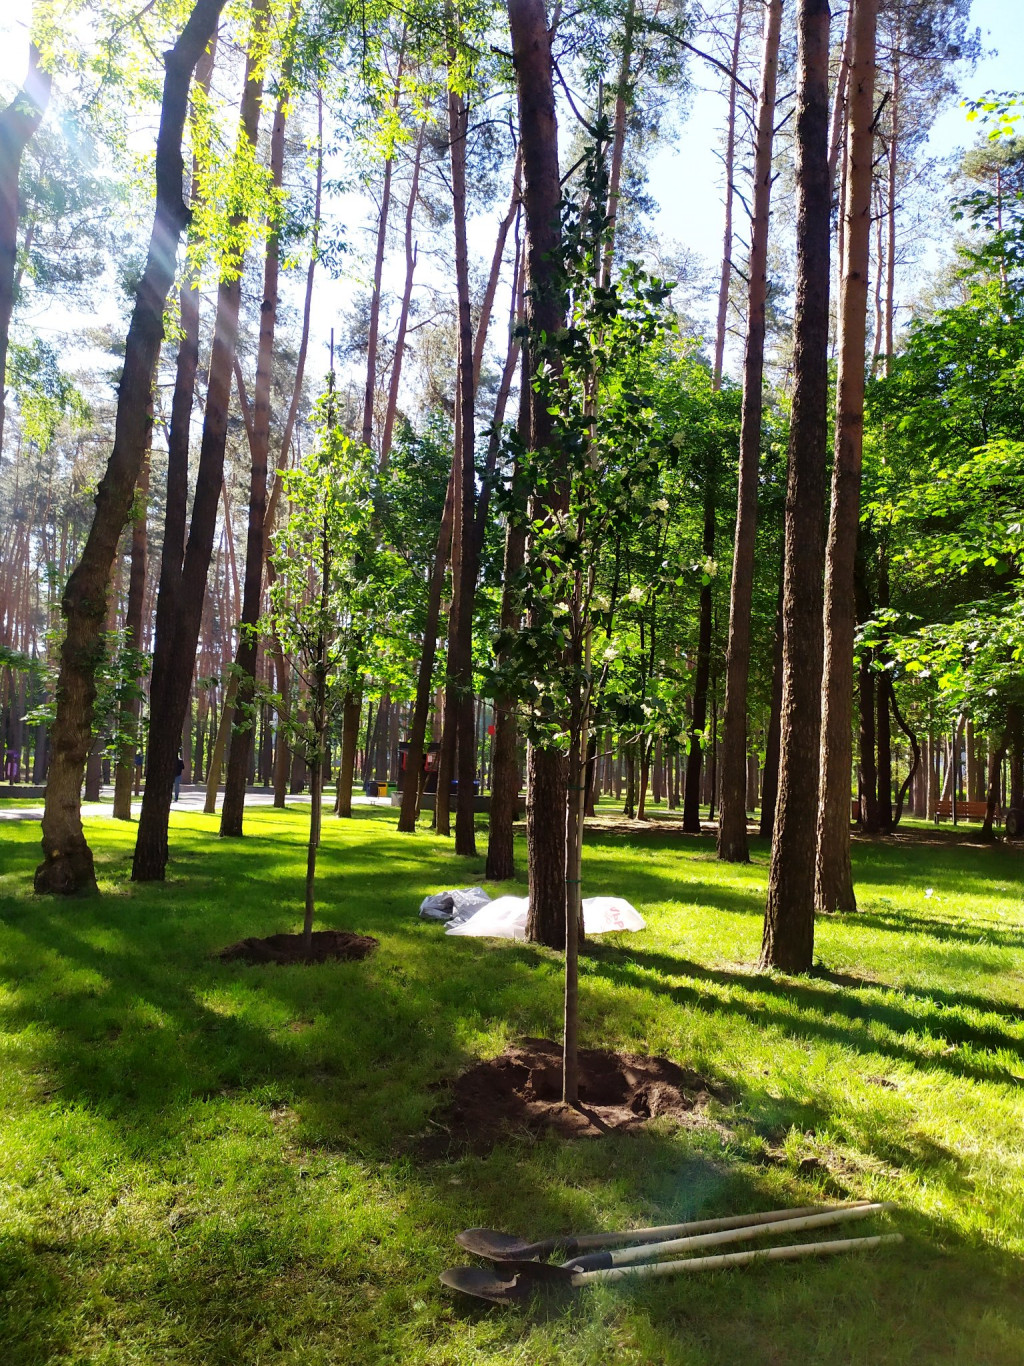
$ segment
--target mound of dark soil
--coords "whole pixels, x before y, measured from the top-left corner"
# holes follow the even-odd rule
[[[294,964],[321,963],[334,960],[356,960],[364,958],[378,946],[379,942],[375,937],[329,930],[313,932],[311,953],[308,957],[303,949],[302,934],[277,934],[262,938],[246,938],[221,950],[216,956],[224,961],[240,961],[251,964]]]
[[[473,1066],[453,1082],[451,1103],[438,1119],[449,1136],[449,1146],[467,1145],[475,1150],[490,1147],[512,1128],[537,1133],[550,1129],[566,1137],[596,1136],[605,1132],[635,1130],[651,1119],[665,1117],[683,1124],[703,1123],[700,1113],[711,1098],[729,1099],[724,1088],[664,1058],[638,1056],[585,1048],[579,1051],[579,1110],[562,1105],[562,1047],[550,1040],[527,1038],[492,1060]]]

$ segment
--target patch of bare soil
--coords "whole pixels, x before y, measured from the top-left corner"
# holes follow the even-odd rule
[[[225,948],[215,955],[223,961],[239,961],[255,965],[272,963],[280,965],[318,963],[340,960],[358,960],[364,958],[378,947],[379,941],[375,937],[329,930],[313,932],[310,955],[305,954],[302,934],[277,934],[262,938],[249,937]]]
[[[584,1048],[579,1053],[579,1109],[562,1105],[562,1047],[548,1039],[527,1038],[492,1060],[475,1064],[452,1083],[450,1104],[441,1116],[431,1149],[442,1147],[442,1131],[448,1135],[448,1147],[467,1146],[477,1151],[488,1149],[510,1130],[525,1130],[537,1134],[550,1130],[566,1137],[594,1137],[607,1132],[636,1130],[652,1119],[666,1117],[682,1124],[702,1123],[701,1114],[711,1098],[729,1099],[725,1088],[664,1058],[638,1056]]]

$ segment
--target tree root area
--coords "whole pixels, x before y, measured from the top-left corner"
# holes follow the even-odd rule
[[[250,964],[275,964],[279,965],[321,963],[330,961],[363,959],[378,947],[379,941],[375,937],[329,930],[313,932],[310,954],[305,953],[302,934],[277,934],[261,938],[246,938],[223,949],[216,956],[223,961],[238,961]]]
[[[447,1133],[449,1147],[467,1146],[476,1151],[486,1150],[512,1129],[537,1135],[550,1130],[564,1137],[596,1137],[604,1133],[636,1131],[652,1119],[666,1119],[690,1126],[702,1123],[701,1114],[711,1098],[729,1099],[723,1087],[664,1058],[639,1056],[592,1049],[579,1049],[579,1106],[573,1108],[562,1103],[562,1047],[548,1039],[527,1038],[492,1060],[476,1064],[453,1082],[450,1106],[433,1122],[436,1126],[428,1147],[443,1147],[442,1132]]]

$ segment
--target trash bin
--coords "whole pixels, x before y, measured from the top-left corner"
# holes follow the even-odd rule
[[[386,797],[388,794],[388,784],[385,782],[376,784],[376,791],[375,795],[379,797]]]

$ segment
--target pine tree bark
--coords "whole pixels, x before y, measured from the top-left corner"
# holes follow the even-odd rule
[[[701,588],[699,605],[698,641],[693,700],[684,788],[683,830],[689,833],[701,834],[700,809],[702,758],[702,737],[707,721],[712,638],[712,588],[710,582]],[[706,472],[707,486],[705,492],[702,549],[705,560],[713,559],[716,527],[715,500],[715,472],[709,460]]]
[[[885,266],[884,373],[889,375],[894,352],[896,239],[898,171],[901,132],[902,78],[898,40],[893,55],[893,78],[890,105],[890,128],[887,189],[887,237]]]
[[[20,218],[19,178],[24,153],[39,127],[49,102],[52,80],[50,73],[42,69],[40,52],[34,43],[30,42],[28,72],[22,87],[0,115],[0,457],[3,453],[6,409],[6,366],[9,342],[9,330],[16,294],[18,229]]]
[[[994,826],[1000,803],[1000,782],[1001,772],[1011,740],[1011,729],[1007,727],[1003,730],[998,748],[992,753],[989,770],[986,811],[981,833],[983,839],[990,840],[994,838]]]
[[[712,376],[714,389],[721,387],[732,268],[734,179],[735,165],[737,99],[738,88],[735,79],[730,79],[729,86],[725,157],[726,183],[724,233],[715,336],[715,345]],[[736,0],[736,15],[732,54],[732,73],[738,74],[745,0]]]
[[[448,686],[453,690],[457,740],[457,777],[455,854],[475,857],[475,751],[472,646],[472,631],[478,567],[478,548],[474,528],[476,504],[474,342],[470,297],[468,247],[466,232],[466,161],[468,130],[468,108],[462,95],[450,89],[448,97],[458,322],[458,368],[452,570],[453,587],[458,582],[458,592],[453,592],[452,618],[449,633]]]
[[[317,89],[318,154],[316,163],[311,250],[307,268],[301,332],[291,399],[285,423],[278,459],[278,474],[287,468],[302,390],[308,347],[314,282],[318,254],[323,184],[323,90]],[[290,669],[280,642],[275,635],[271,645],[274,660],[277,691],[282,700],[282,709],[279,713],[274,756],[274,808],[285,808],[291,756],[283,723],[289,707]],[[263,535],[264,545],[268,548],[266,562],[268,583],[273,583],[276,573],[269,551],[282,489],[282,480],[276,477],[268,499]]]
[[[259,620],[267,549],[266,534],[267,489],[271,418],[272,368],[277,317],[280,264],[280,223],[272,222],[267,237],[250,439],[251,467],[242,612],[235,666],[238,677],[220,827],[221,837],[243,835],[245,790],[253,743],[252,712],[258,642],[256,627]],[[286,61],[272,127],[270,153],[271,184],[279,192],[283,182],[285,136],[291,69],[290,56]]]
[[[389,459],[398,407],[398,403],[418,251],[414,238],[414,215],[418,195],[423,145],[426,132],[426,122],[420,128],[417,139],[406,212],[404,239],[406,268],[405,279],[389,385],[387,407],[380,448],[379,463],[381,469],[385,468]]]
[[[342,717],[342,740],[335,811],[339,818],[352,819],[352,792],[358,743],[358,734],[362,708],[362,696],[349,691],[344,698]]]
[[[387,156],[384,167],[374,264],[367,347],[367,362],[362,419],[361,436],[364,445],[371,449],[373,442],[373,422],[376,392],[378,346],[383,272],[394,165],[394,154]],[[405,34],[403,30],[391,103],[392,113],[396,115],[399,107],[404,59]]]
[[[821,765],[816,860],[816,905],[819,913],[856,911],[850,850],[853,675],[854,643],[857,617],[854,581],[860,510],[873,165],[875,65],[878,0],[853,0],[848,22],[852,34],[844,221],[845,258],[841,265],[840,334],[835,447],[825,575],[823,703],[820,752]]]
[[[739,479],[730,602],[729,632],[719,776],[720,791],[718,857],[726,861],[745,862],[749,859],[745,797],[745,759],[747,744],[747,704],[763,395],[764,350],[766,317],[768,237],[773,176],[772,161],[782,0],[769,0],[766,5],[762,69],[755,154],[751,242],[748,281],[748,318],[743,375]]]
[[[517,812],[519,780],[517,707],[515,696],[503,695],[495,698],[491,794],[486,871],[488,880],[506,880],[515,876],[513,827]],[[525,561],[526,527],[521,515],[510,514],[506,529],[499,628],[503,635],[517,632],[521,622],[518,579]],[[528,440],[530,412],[530,384],[525,355],[521,367],[519,430],[524,440]],[[514,328],[510,328],[510,341],[504,378],[510,379],[509,362],[514,363],[519,351]],[[521,273],[517,298],[513,305],[514,317],[522,310]],[[512,490],[520,492],[518,470],[513,469]],[[482,545],[483,519],[478,514],[478,539]],[[497,415],[492,430],[495,443],[500,420]],[[482,496],[480,514],[484,511]]]
[[[178,741],[189,699],[221,490],[241,294],[241,271],[233,278],[220,281],[211,355],[202,438],[190,527],[181,573],[178,607],[167,668],[158,676],[155,661],[151,690],[152,710],[166,722],[151,732],[144,794],[132,874],[135,881],[163,880],[168,856],[168,822]],[[251,12],[254,37],[246,64],[240,110],[239,143],[255,147],[262,101],[265,61],[261,48],[268,15],[268,0],[253,0]],[[236,240],[245,219],[236,211],[230,221]]]
[[[828,172],[828,71],[830,14],[828,0],[801,0],[798,6],[797,183],[797,274],[794,333],[794,385],[789,451],[785,526],[786,560],[783,605],[784,662],[779,780],[761,958],[762,965],[796,973],[808,971],[813,961],[815,864],[821,704],[825,473],[828,390],[828,347],[831,190]]]
[[[884,669],[877,675],[876,683],[877,808],[879,829],[885,835],[893,832],[893,789],[890,703],[891,681],[889,673]]]
[[[528,339],[530,373],[537,374],[542,358],[549,367],[557,368],[557,353],[544,354],[543,338],[554,338],[565,323],[559,278],[561,255],[560,213],[561,193],[550,37],[543,0],[509,0],[508,8],[516,73],[524,184],[523,199],[527,231]],[[565,838],[567,802],[565,759],[556,749],[530,745],[527,818],[530,905],[526,937],[554,948],[564,948],[566,923]],[[546,400],[532,388],[530,394],[530,445],[535,451],[551,447],[554,431]],[[562,470],[552,469],[552,493],[532,499],[531,518],[537,520],[566,503]]]
[[[147,507],[150,477],[150,448],[147,448],[137,484],[135,517],[132,526],[129,587],[124,622],[124,647],[135,652],[141,652],[143,611],[146,579],[147,535]],[[132,671],[137,692],[127,700],[121,710],[119,728],[123,735],[115,769],[113,815],[115,819],[130,820],[132,787],[135,766],[134,760],[137,749],[141,696],[137,689],[141,682],[140,671]],[[153,408],[150,398],[150,439],[151,443]]]
[[[891,674],[884,666],[875,674],[875,731],[877,790],[876,812],[879,832],[890,835],[893,828],[893,800],[891,722],[890,712]],[[878,608],[883,609],[890,606],[890,592],[887,548],[883,545],[879,548],[878,563]],[[875,661],[884,664],[883,652],[881,647],[874,652]]]
[[[450,544],[453,512],[453,481],[450,477],[429,584],[415,699],[406,759],[406,778],[397,830],[407,833],[415,833],[427,727],[431,699],[431,687],[436,650],[441,601]]]
[[[616,95],[612,139],[609,158],[605,243],[602,258],[600,283],[606,288],[610,283],[614,256],[616,231],[621,189],[621,182],[628,114],[632,101],[631,77],[636,15],[636,0],[629,0],[623,28],[623,39]]]
[[[194,270],[186,266],[179,292],[180,338],[167,439],[167,465],[164,521],[158,591],[156,600],[154,652],[151,669],[150,701],[152,714],[153,678],[162,678],[172,665],[173,639],[179,608],[188,508],[188,480],[191,423],[199,361],[200,301],[199,281]],[[210,91],[216,55],[217,37],[215,32],[195,69],[195,88],[207,95]],[[199,201],[199,155],[193,152],[191,189],[193,210]]]
[[[1024,717],[1019,703],[1011,703],[1007,709],[1007,720],[1009,735],[1009,776],[1007,804],[1008,811],[1018,812],[1018,818],[1024,818]]]
[[[68,893],[96,888],[93,860],[81,826],[80,787],[89,746],[110,572],[145,453],[152,377],[163,336],[163,310],[173,279],[178,242],[189,217],[183,198],[182,140],[191,75],[216,26],[224,0],[198,0],[174,48],[165,55],[165,77],[155,164],[157,200],[147,262],[137,293],[127,339],[115,421],[114,446],[96,495],[96,511],[83,552],[63,594],[62,612],[66,626],[56,691],[56,712],[52,733],[52,752],[43,822],[43,862],[35,873],[37,891]]]
[[[783,618],[782,614],[784,567],[784,555],[783,551],[776,610],[772,662],[772,682],[768,728],[766,737],[765,756],[761,789],[761,808],[759,822],[759,836],[770,840],[773,829],[778,787],[782,700],[783,660]]]

